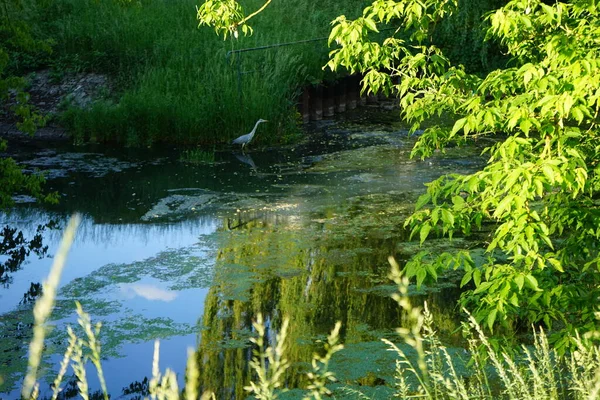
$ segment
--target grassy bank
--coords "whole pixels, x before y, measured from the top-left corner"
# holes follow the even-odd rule
[[[238,61],[235,55],[227,57],[227,52],[232,50],[327,36],[330,21],[340,14],[356,14],[364,3],[359,0],[329,3],[303,0],[275,2],[252,21],[255,32],[254,36],[224,41],[208,27],[197,28],[195,0],[145,0],[141,1],[93,0],[54,0],[46,7],[38,9],[40,34],[53,38],[54,50],[49,62],[58,73],[69,70],[99,72],[113,77],[117,93],[97,102],[88,110],[70,108],[61,119],[74,135],[76,141],[117,141],[129,145],[146,145],[160,141],[202,144],[224,143],[250,130],[258,118],[270,119],[270,123],[262,126],[255,140],[259,143],[284,143],[290,141],[296,132],[295,99],[301,84],[324,77],[321,66],[325,63],[328,49],[325,41],[244,53]],[[249,13],[261,5],[261,1],[253,0],[245,4]]]
[[[76,142],[113,141],[132,146],[143,146],[158,142],[173,142],[209,146],[228,143],[231,139],[248,132],[259,117],[271,122],[262,126],[256,139],[259,145],[288,143],[298,134],[296,104],[300,88],[308,83],[335,78],[321,69],[328,59],[329,49],[325,40],[248,52],[227,57],[229,51],[329,36],[331,20],[343,14],[352,19],[361,14],[366,1],[324,2],[313,0],[275,1],[250,21],[255,35],[222,41],[209,26],[198,27],[196,8],[203,0],[22,0],[28,5],[12,10],[8,15],[24,22],[24,27],[45,46],[4,46],[10,51],[9,70],[17,75],[47,67],[51,68],[57,81],[68,72],[95,72],[109,75],[113,91],[84,110],[68,106],[60,120],[72,133]],[[472,70],[490,67],[489,54],[498,52],[481,45],[480,15],[495,5],[499,0],[487,0],[465,8],[439,30],[439,44],[448,48],[451,56]],[[247,0],[242,3],[248,15],[263,4],[262,0]]]

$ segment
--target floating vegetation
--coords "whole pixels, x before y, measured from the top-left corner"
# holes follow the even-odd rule
[[[192,195],[186,195],[174,194],[162,199],[140,218],[143,221],[150,221],[156,219],[162,219],[175,220],[183,218],[199,211],[203,208],[210,204],[218,197],[216,194],[208,193],[199,189],[200,194]]]
[[[108,157],[103,154],[98,153],[68,152],[60,153],[53,150],[45,150],[43,153],[37,154],[35,158],[22,162],[29,168],[39,169],[43,170],[47,179],[66,177],[71,173],[83,173],[92,177],[99,178],[111,173],[118,173],[129,169],[138,168],[141,163],[119,160],[113,157]]]
[[[73,280],[62,288],[61,294],[74,298],[88,297],[99,293],[103,293],[119,284],[137,282],[146,277],[166,283],[171,290],[178,290],[196,288],[208,288],[212,281],[212,264],[205,248],[199,246],[161,252],[157,256],[144,260],[126,264],[107,264],[86,277]]]
[[[85,179],[67,163],[63,165],[71,179],[54,180],[65,197],[78,200],[64,209],[83,208],[86,212],[86,226],[77,237],[84,243],[110,255],[112,261],[96,261],[72,274],[59,293],[53,323],[56,329],[47,336],[45,361],[48,365],[69,339],[63,328],[72,322],[75,299],[97,321],[102,322],[103,354],[112,364],[139,362],[139,351],[156,337],[167,340],[172,349],[199,334],[197,358],[202,364],[202,384],[222,394],[229,390],[242,391],[251,377],[245,369],[252,356],[253,319],[261,311],[272,335],[276,335],[284,315],[291,316],[289,356],[294,374],[289,380],[289,387],[304,387],[311,357],[336,321],[343,321],[342,333],[348,348],[331,361],[332,371],[340,366],[339,379],[348,384],[327,386],[337,398],[357,398],[353,390],[378,399],[391,395],[395,360],[378,340],[395,338],[394,329],[405,316],[389,296],[397,290],[389,281],[388,255],[394,254],[401,262],[422,249],[417,241],[410,242],[403,222],[413,209],[416,198],[426,189],[421,183],[452,168],[473,168],[475,162],[460,159],[461,154],[441,155],[431,163],[408,160],[406,137],[397,131],[374,130],[361,134],[362,127],[338,135],[350,143],[337,147],[315,150],[332,153],[273,152],[253,152],[254,160],[223,153],[217,155],[231,160],[204,167],[185,166],[175,159],[139,163],[94,180],[89,170],[82,171]],[[18,381],[11,371],[21,371],[31,311],[27,302],[22,313],[5,313],[0,320],[2,369],[11,363],[4,380],[10,388]],[[411,285],[407,291],[419,304],[426,300],[436,312],[435,325],[443,336],[458,330],[455,307],[455,276],[441,276],[437,283],[426,282],[418,289]],[[114,397],[122,388],[147,394],[149,382],[127,373],[127,380],[109,389]],[[473,245],[458,237],[453,242],[432,240],[428,245],[434,252]],[[116,243],[135,237],[142,239],[141,249]],[[47,214],[34,215],[28,210],[27,218],[39,219]],[[119,379],[120,372],[106,371],[113,378]],[[360,363],[354,370],[348,365]],[[66,157],[70,163],[78,158]]]

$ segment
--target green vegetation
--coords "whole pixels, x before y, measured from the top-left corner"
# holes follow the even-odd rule
[[[40,174],[30,175],[26,175],[12,158],[6,157],[0,158],[0,182],[3,182],[0,186],[0,210],[5,210],[14,204],[13,195],[18,194],[24,194],[31,195],[43,201],[52,202],[57,202],[57,194],[43,194],[42,186],[45,181],[44,177]],[[0,153],[5,151],[7,146],[7,142],[0,139]]]
[[[211,1],[200,4],[195,0],[83,0],[33,0],[15,13],[37,41],[46,47],[10,48],[11,71],[21,74],[49,66],[57,81],[74,72],[94,72],[110,76],[112,91],[84,109],[70,105],[59,119],[73,135],[75,142],[115,141],[130,146],[145,146],[157,142],[173,142],[203,145],[226,144],[233,138],[247,131],[258,118],[270,119],[270,123],[257,139],[259,145],[286,143],[296,139],[298,131],[295,107],[301,86],[327,79],[334,79],[336,75],[321,68],[327,60],[326,40],[240,53],[230,53],[236,50],[323,37],[328,35],[330,21],[340,14],[355,16],[363,5],[361,0],[342,2],[319,2],[304,0],[274,3],[250,0],[241,5],[236,2]],[[476,23],[481,13],[493,7],[495,1],[487,0],[469,8],[454,25],[444,27],[446,45],[462,60],[467,60],[473,70],[480,70],[496,60],[488,48],[475,47],[467,49],[462,44],[481,34]],[[227,40],[222,40],[202,24],[211,24]],[[448,40],[460,36],[460,42]]]
[[[208,151],[204,151],[200,149],[194,149],[190,150],[185,150],[181,153],[180,157],[180,161],[187,163],[196,164],[210,164],[214,163],[215,159],[215,155],[214,151],[210,152]]]
[[[487,137],[496,139],[483,151],[490,156],[483,170],[469,174],[449,174],[431,183],[404,225],[422,245],[436,237],[477,239],[475,249],[439,251],[422,249],[403,265],[403,273],[393,260],[393,278],[401,290],[395,297],[403,311],[405,325],[398,330],[414,357],[389,340],[385,341],[398,355],[395,395],[402,398],[496,398],[519,399],[598,398],[600,391],[600,349],[592,343],[600,327],[597,316],[600,291],[600,214],[599,73],[600,12],[594,0],[548,3],[537,0],[512,0],[488,15],[487,38],[496,44],[477,43],[469,52],[457,52],[445,43],[456,17],[474,30],[467,4],[451,0],[376,0],[356,19],[337,17],[330,35],[330,69],[364,73],[365,91],[399,95],[403,118],[416,130],[426,126],[411,154],[424,158],[446,148]],[[221,42],[208,30],[197,30],[186,1],[159,0],[131,1],[57,0],[28,9],[30,21],[55,40],[53,59],[45,59],[56,68],[98,71],[111,74],[123,91],[84,110],[71,108],[62,117],[79,142],[114,140],[130,145],[148,145],[161,140],[205,145],[229,141],[261,117],[273,121],[257,141],[285,143],[294,128],[294,104],[299,84],[325,73],[319,70],[320,54],[306,58],[299,47],[226,57],[229,50],[300,39],[296,23],[309,27],[301,38],[320,36],[326,20],[341,11],[336,7],[295,2],[279,5],[257,2],[247,18],[237,2],[211,0],[199,10],[200,23],[211,25],[230,41]],[[207,299],[205,323],[216,325],[203,336],[200,350],[189,358],[187,398],[198,397],[197,382],[253,380],[246,390],[263,399],[282,397],[288,368],[285,339],[303,334],[300,316],[319,317],[319,313],[348,314],[350,304],[372,314],[387,304],[366,304],[366,296],[342,297],[340,281],[323,279],[349,258],[346,236],[336,244],[336,236],[318,252],[309,253],[293,229],[268,236],[274,228],[266,225],[254,233],[258,238],[236,245],[235,232],[219,256],[220,274],[236,273],[266,284],[249,289],[218,278]],[[408,278],[415,278],[418,287],[455,269],[461,276],[461,305],[467,316],[468,364],[442,347],[429,309],[412,308],[408,300]],[[271,296],[280,274],[293,275],[309,264],[315,276],[310,285],[338,285],[337,289],[323,290],[312,300],[305,281],[291,279],[282,286],[280,313],[292,308],[298,312],[288,332],[287,322],[271,319],[281,329],[272,347],[266,346],[264,324],[254,324],[258,337],[216,318],[225,301],[234,321],[251,318],[245,307],[256,309],[281,299]],[[82,397],[89,396],[84,364],[89,359],[97,367],[103,398],[108,398],[100,364],[99,326],[92,328],[89,316],[77,309],[86,340],[72,332],[59,379],[70,363],[77,376]],[[45,323],[53,306],[58,276],[53,274],[36,306],[28,375],[23,386],[23,398],[36,398],[35,382],[45,335]],[[307,399],[332,394],[328,364],[338,351],[339,324],[329,339],[327,356],[314,359]],[[155,397],[173,399],[181,397],[174,372],[159,374],[157,349],[149,392]],[[243,350],[222,360],[223,332],[230,332],[234,340],[226,345],[243,347],[248,339],[259,347],[250,366],[255,370],[223,375],[226,369],[239,371],[247,357]],[[527,333],[533,324],[535,335],[532,347],[512,348],[510,355],[495,345],[500,333]],[[274,264],[293,253],[299,256],[278,270],[251,262],[266,249],[278,249],[269,262]],[[473,51],[483,56],[495,46],[502,46],[511,58],[510,63],[490,72],[485,70],[502,62],[502,57],[473,61]],[[28,183],[10,161],[4,167],[9,193]],[[388,24],[402,27],[384,41],[370,38]],[[453,126],[430,124],[437,117],[456,118]],[[199,375],[197,360],[205,360],[206,378]],[[359,258],[366,250],[355,247],[352,256]],[[16,113],[37,124],[25,110]],[[64,250],[54,258],[58,265],[64,260]],[[16,64],[10,68],[20,72],[28,67]],[[250,299],[251,305],[240,305],[239,298]],[[308,298],[321,307],[309,309]],[[27,190],[37,193],[34,180]],[[240,385],[234,385],[240,396],[244,394]]]
[[[22,131],[31,134],[40,126],[45,125],[46,119],[29,105],[29,96],[26,91],[26,80],[18,75],[34,65],[36,58],[43,57],[51,51],[51,40],[37,38],[33,30],[30,20],[21,13],[25,5],[23,0],[6,0],[0,8],[0,63],[0,98],[3,103],[13,98],[10,108],[16,119],[17,128]]]
[[[259,117],[272,121],[255,140],[260,144],[285,143],[294,139],[298,129],[295,108],[299,88],[307,82],[324,76],[321,66],[325,63],[327,55],[326,41],[228,55],[228,51],[327,36],[330,20],[340,13],[360,9],[361,1],[325,3],[300,0],[273,4],[252,20],[257,28],[255,36],[221,39],[208,29],[199,29],[194,10],[199,4],[193,0],[152,0],[136,1],[54,0],[46,7],[30,10],[35,26],[41,30],[41,35],[53,38],[53,55],[46,61],[58,71],[90,71],[109,74],[117,91],[105,99],[99,100],[88,109],[71,108],[64,113],[62,121],[74,135],[76,142],[99,141],[114,141],[133,146],[148,145],[159,141],[207,145],[224,144],[250,129]],[[259,1],[249,1],[244,6],[251,10],[260,7]]]
[[[46,118],[38,113],[29,104],[29,96],[26,92],[26,83],[24,79],[15,75],[18,65],[25,64],[37,55],[49,53],[50,47],[48,41],[36,40],[33,36],[28,21],[14,18],[23,4],[18,0],[6,0],[0,8],[0,75],[0,99],[9,106],[0,111],[0,115],[6,116],[9,110],[18,130],[31,135],[39,127],[45,124]],[[43,192],[44,177],[40,174],[25,174],[13,158],[4,156],[8,146],[7,141],[0,138],[0,204],[0,212],[8,209],[15,204],[12,196],[19,195],[32,196],[41,201],[56,203],[59,196],[55,193],[49,194]],[[6,225],[0,232],[2,239],[0,243],[0,256],[6,257],[0,264],[0,283],[7,285],[10,281],[10,273],[17,270],[31,252],[41,255],[46,252],[42,244],[40,232],[45,228],[40,226],[35,237],[26,240],[22,232]]]
[[[21,18],[16,18],[24,6],[21,0],[6,0],[0,8],[0,70],[0,98],[3,104],[7,104],[18,129],[31,135],[39,126],[43,126],[46,121],[45,117],[36,112],[29,104],[29,96],[26,91],[26,80],[16,75],[29,65],[32,60],[50,51],[50,41],[36,39],[28,20]],[[47,201],[55,201],[55,196],[44,196],[41,189],[44,179],[39,175],[24,175],[13,159],[6,157],[1,157],[0,165],[0,210],[6,209],[14,203],[12,198],[13,194],[28,194]],[[6,152],[7,143],[4,139],[0,139],[0,153]],[[0,110],[0,114],[6,114],[6,110]]]
[[[513,0],[487,16],[489,23],[488,37],[501,43],[511,57],[510,67],[495,70],[482,77],[467,73],[462,66],[453,66],[431,39],[438,23],[463,7],[455,1],[426,1],[406,0],[395,2],[374,1],[357,20],[336,19],[329,41],[341,45],[332,51],[329,67],[336,70],[342,67],[365,73],[365,90],[392,92],[400,97],[403,117],[416,129],[432,117],[447,114],[459,116],[453,127],[433,126],[426,129],[413,149],[413,156],[426,157],[439,149],[488,136],[498,136],[498,141],[486,149],[489,159],[484,169],[472,174],[450,174],[430,183],[426,194],[417,201],[415,214],[405,223],[423,243],[430,236],[470,236],[492,223],[495,231],[480,243],[487,256],[485,263],[474,263],[469,250],[439,254],[420,252],[406,266],[406,273],[420,284],[450,269],[461,269],[464,275],[461,305],[473,310],[476,320],[491,330],[500,325],[514,329],[529,326],[543,326],[551,332],[551,344],[561,352],[576,346],[576,331],[589,335],[600,327],[597,318],[600,276],[599,231],[600,155],[598,120],[600,75],[595,72],[600,62],[600,11],[595,1],[556,2],[550,5],[538,0]],[[392,36],[380,43],[369,41],[369,34],[381,25],[396,21],[411,34],[408,41]]]

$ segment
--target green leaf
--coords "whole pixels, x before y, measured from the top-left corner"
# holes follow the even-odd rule
[[[532,72],[529,70],[524,73],[524,83],[526,87],[531,80],[533,76]]]
[[[547,260],[554,268],[560,272],[564,272],[564,270],[560,261],[554,258],[548,258]]]
[[[578,107],[571,109],[571,113],[573,117],[578,123],[582,123],[585,116],[584,115],[584,114],[579,107]]]
[[[532,122],[528,119],[524,119],[520,121],[519,127],[525,134],[527,137],[529,134],[529,132],[532,125]]]
[[[458,120],[457,120],[454,125],[450,135],[453,136],[464,127],[467,122],[467,118],[462,118]]]
[[[435,266],[431,264],[425,264],[426,269],[428,273],[433,279],[437,281],[438,276],[437,273]]]
[[[497,309],[492,309],[494,310],[491,310],[487,317],[487,325],[491,332],[492,330],[493,332],[493,326],[496,319],[497,311]]]
[[[481,270],[478,268],[473,270],[473,279],[476,286],[477,287],[479,287],[481,282]]]
[[[475,289],[474,294],[478,294],[483,292],[489,288],[490,288],[493,282],[487,281],[488,282],[483,282],[480,286]]]
[[[441,209],[441,218],[445,225],[449,225],[451,227],[455,226],[454,225],[454,215],[447,209],[443,209],[445,208]]]
[[[466,271],[460,283],[460,286],[461,288],[465,286],[471,279],[473,271],[468,271],[467,273]]]
[[[372,31],[379,32],[377,29],[376,23],[371,19],[369,18],[365,18],[363,19],[365,26]]]
[[[492,113],[489,110],[484,113],[484,123],[490,128],[496,127],[495,126],[495,120]]]
[[[525,276],[525,282],[526,286],[535,291],[542,292],[542,291],[538,286],[538,282],[536,278],[533,275],[529,274]]]
[[[426,239],[431,229],[431,226],[429,222],[425,222],[421,227],[420,234],[420,243],[423,244],[423,243]]]
[[[514,280],[517,285],[519,292],[521,291],[524,285],[524,283],[525,277],[521,274],[520,274],[516,276]]]
[[[561,97],[563,97],[562,102],[562,107],[564,115],[567,116],[569,113],[574,102],[572,97],[568,94],[566,93]]]
[[[459,211],[460,210],[465,207],[465,202],[462,196],[457,195],[452,197],[452,202],[454,206],[455,210]]]
[[[513,293],[510,299],[510,303],[514,306],[517,307],[519,307],[519,299],[516,293]]]
[[[427,275],[427,273],[426,269],[421,267],[416,271],[417,281],[417,287],[420,288],[425,279]]]
[[[422,208],[431,201],[431,195],[428,193],[424,193],[426,194],[421,195],[418,199],[415,206],[415,210],[419,210]]]
[[[547,179],[549,184],[554,184],[555,180],[555,176],[553,168],[549,165],[548,164],[544,164],[542,167],[542,171],[544,175]]]
[[[506,195],[500,202],[496,208],[496,209],[493,215],[496,218],[501,218],[507,210],[509,213],[511,209],[511,204],[515,196],[513,195]]]

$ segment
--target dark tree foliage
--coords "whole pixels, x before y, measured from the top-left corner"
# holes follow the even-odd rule
[[[0,285],[8,286],[12,280],[10,274],[18,270],[32,253],[41,258],[46,257],[48,250],[48,246],[43,244],[42,237],[42,233],[47,229],[56,229],[56,222],[51,222],[45,225],[38,225],[35,235],[30,239],[26,238],[22,231],[10,226],[5,226],[0,232],[0,254],[8,257],[4,262],[0,263]],[[24,296],[29,298],[28,294],[34,294],[37,292],[31,290]]]
[[[37,128],[45,124],[46,118],[37,112],[29,103],[29,94],[25,91],[26,80],[18,76],[38,66],[40,62],[51,50],[49,41],[37,39],[23,11],[25,7],[21,0],[3,0],[0,10],[0,96],[2,117],[8,121],[14,122],[19,130],[32,135]],[[44,194],[42,188],[45,178],[38,174],[27,175],[11,157],[1,156],[0,161],[0,212],[8,209],[14,204],[13,195],[20,194],[32,196],[41,201],[57,202],[57,194]],[[0,284],[7,286],[10,282],[10,273],[19,269],[32,252],[40,257],[46,256],[48,246],[43,246],[41,232],[51,225],[38,226],[36,234],[30,239],[25,238],[22,232],[12,227],[7,226],[0,232],[0,254],[9,257],[0,264]],[[33,301],[41,292],[41,284],[32,283],[29,291],[23,295],[23,303]],[[6,151],[7,141],[0,138],[0,155]],[[28,3],[26,7],[38,7],[41,0]]]

